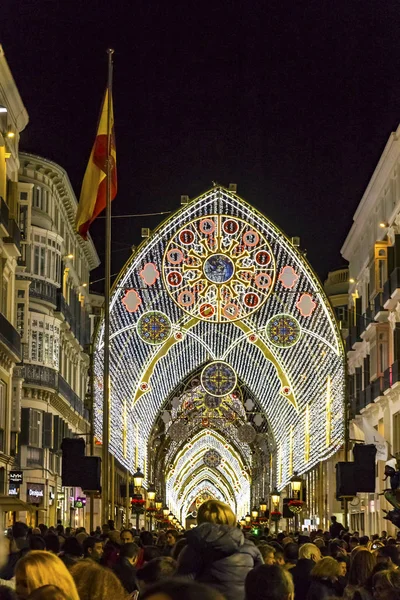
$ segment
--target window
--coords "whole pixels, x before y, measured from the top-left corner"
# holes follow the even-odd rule
[[[370,280],[372,299],[374,298],[376,294],[383,291],[383,287],[387,279],[387,242],[380,242],[375,244],[374,249],[374,257],[373,261],[370,265]]]
[[[43,450],[40,448],[28,447],[27,450],[27,466],[43,466]]]
[[[41,447],[42,435],[42,412],[37,410],[32,409],[31,412],[30,424],[29,441],[31,446],[37,447]]]
[[[37,235],[36,232],[33,236],[33,259],[31,267],[33,274],[55,282],[60,284],[61,264],[61,258],[60,245],[53,234],[47,233],[47,235]]]

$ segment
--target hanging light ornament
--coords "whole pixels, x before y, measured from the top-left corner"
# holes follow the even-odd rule
[[[246,423],[238,428],[237,433],[239,441],[245,443],[249,443],[253,442],[256,436],[256,432],[252,425],[248,423]]]

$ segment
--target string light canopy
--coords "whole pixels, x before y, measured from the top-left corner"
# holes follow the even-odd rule
[[[303,255],[277,227],[233,192],[218,185],[172,214],[136,250],[115,282],[110,305],[110,451],[132,474],[137,464],[145,465],[143,485],[148,487],[149,441],[153,427],[171,394],[193,372],[200,372],[199,383],[206,395],[202,397],[210,410],[232,396],[239,381],[257,401],[268,424],[277,466],[274,478],[279,490],[288,484],[295,470],[301,474],[334,453],[343,443],[344,359],[343,346],[333,313],[321,285]],[[103,366],[104,326],[100,326],[97,337],[94,366],[94,425],[96,438],[102,439]],[[252,423],[241,423],[240,434],[247,449],[256,435]],[[180,427],[175,433],[178,445],[190,439],[191,428]],[[246,504],[235,497],[236,506]],[[165,415],[166,425],[171,416]]]

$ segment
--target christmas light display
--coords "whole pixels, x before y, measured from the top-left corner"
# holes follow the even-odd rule
[[[232,192],[217,186],[169,217],[136,251],[115,282],[110,309],[110,450],[123,465],[133,472],[138,464],[148,464],[149,437],[161,412],[172,408],[167,403],[181,383],[192,373],[197,373],[203,394],[201,410],[218,410],[220,398],[226,399],[240,385],[245,386],[257,401],[268,422],[269,432],[280,458],[275,457],[277,483],[280,489],[290,481],[293,469],[301,474],[336,451],[343,442],[344,361],[341,339],[331,308],[319,283],[304,257],[275,226]],[[230,474],[231,464],[227,458],[219,467],[220,477],[203,460],[206,446],[191,463],[189,459],[178,493],[172,478],[167,484],[172,506],[184,505],[209,482],[237,509],[250,509],[248,475],[238,482]],[[103,330],[101,326],[96,340],[94,393],[95,397],[94,423],[96,438],[102,439],[102,400]],[[227,446],[224,450],[237,461],[251,460],[250,441],[238,442],[239,454],[233,444],[239,426],[245,425],[245,408],[237,424],[222,416],[227,426],[217,429]],[[201,424],[189,422],[186,430],[177,433],[167,453],[177,471],[179,446],[200,433]],[[172,413],[167,422],[172,424],[176,418]],[[218,452],[224,457],[220,447],[210,446]]]

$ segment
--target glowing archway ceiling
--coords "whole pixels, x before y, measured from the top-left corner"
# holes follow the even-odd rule
[[[275,441],[278,486],[282,487],[289,479],[293,470],[304,472],[336,451],[343,441],[344,360],[341,339],[332,311],[319,282],[305,259],[277,227],[232,192],[217,186],[173,214],[138,248],[116,282],[110,307],[111,356],[110,375],[111,402],[110,449],[120,462],[133,471],[137,464],[146,465],[148,440],[154,422],[163,404],[180,382],[202,365],[207,367],[202,373],[202,385],[217,396],[228,393],[237,376],[258,400],[266,415]],[[103,331],[102,327],[98,333],[95,361],[95,435],[102,439],[102,391]]]

